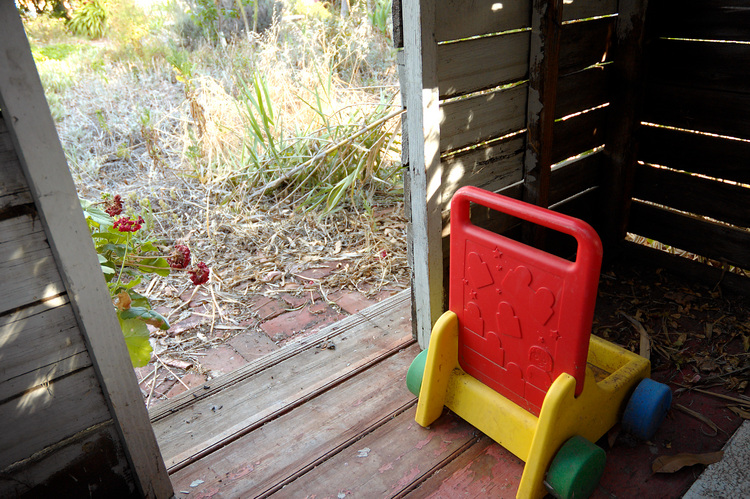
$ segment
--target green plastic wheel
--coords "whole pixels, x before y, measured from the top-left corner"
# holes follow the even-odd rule
[[[603,473],[606,459],[604,450],[582,437],[574,436],[567,441],[556,454],[550,466],[546,476],[545,485],[550,493],[555,497],[561,499],[579,499],[589,497],[596,488]]]
[[[427,350],[423,350],[412,362],[408,370],[406,379],[407,387],[412,394],[419,396],[426,363],[427,354]]]

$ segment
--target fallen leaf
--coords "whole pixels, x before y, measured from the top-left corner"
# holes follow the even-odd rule
[[[723,451],[698,454],[685,453],[669,456],[660,456],[656,458],[652,464],[652,471],[655,473],[673,473],[681,469],[686,466],[692,466],[696,464],[708,465],[720,461],[724,455]]]
[[[729,409],[734,413],[745,420],[750,419],[750,411],[745,410],[739,407],[733,406],[728,406]]]
[[[130,295],[126,291],[122,291],[113,297],[113,303],[117,308],[118,310],[123,311],[129,309],[131,306],[131,300],[132,302]]]
[[[715,431],[717,435],[719,431],[719,427],[712,421],[703,415],[680,404],[674,404],[674,407],[687,414],[701,421]]]
[[[640,344],[639,355],[650,361],[651,346],[650,345],[650,338],[648,333],[644,327],[638,319],[630,316],[622,312],[619,313],[630,322],[636,329],[639,333],[640,337]],[[636,316],[640,315],[640,309],[639,312]]]
[[[162,361],[165,364],[171,367],[180,368],[178,369],[188,370],[194,364],[177,359],[167,358],[163,358]]]

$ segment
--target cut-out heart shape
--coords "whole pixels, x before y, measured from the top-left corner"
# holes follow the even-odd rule
[[[466,304],[464,311],[464,322],[465,328],[480,336],[484,336],[484,321],[479,307],[475,302],[470,302]]]
[[[474,287],[481,288],[493,284],[494,282],[491,272],[488,266],[477,252],[472,252],[467,255],[466,266],[466,277]]]
[[[519,319],[515,314],[515,311],[510,303],[503,301],[498,304],[497,313],[497,318],[500,331],[501,334],[518,338],[522,338],[521,323]]]
[[[547,324],[554,313],[553,307],[556,301],[554,293],[549,289],[545,287],[540,287],[534,294],[531,305],[531,311],[536,320],[543,325]]]

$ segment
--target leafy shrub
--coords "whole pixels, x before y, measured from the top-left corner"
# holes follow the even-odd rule
[[[132,364],[136,367],[145,366],[150,360],[152,349],[149,340],[148,324],[166,331],[170,326],[166,318],[152,309],[148,299],[134,289],[141,284],[144,274],[167,276],[173,271],[183,271],[188,273],[192,282],[198,286],[208,281],[209,269],[202,261],[190,269],[191,256],[189,249],[184,245],[177,245],[165,256],[163,248],[146,234],[144,229],[145,221],[141,215],[122,216],[123,205],[120,195],[112,197],[106,196],[104,203],[95,203],[85,200],[80,201],[98,256],[99,261],[128,349]]]
[[[75,11],[71,19],[68,24],[68,27],[74,34],[88,37],[92,39],[100,38],[105,33],[108,14],[103,4],[98,0],[89,0]]]

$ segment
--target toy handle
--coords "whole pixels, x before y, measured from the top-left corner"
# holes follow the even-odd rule
[[[472,226],[470,219],[470,203],[473,202],[486,207],[518,218],[574,237],[578,244],[576,262],[601,262],[602,254],[602,246],[600,238],[594,229],[584,221],[534,205],[502,195],[493,193],[473,186],[466,186],[461,188],[454,194],[451,204],[451,218],[458,222],[458,226]]]

